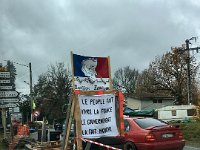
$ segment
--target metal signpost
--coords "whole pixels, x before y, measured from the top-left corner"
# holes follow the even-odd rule
[[[4,128],[4,138],[8,138],[6,136],[6,112],[7,108],[13,108],[17,107],[17,103],[19,102],[18,96],[20,94],[12,88],[14,87],[10,84],[12,84],[10,80],[11,76],[10,72],[8,72],[6,68],[6,70],[2,70],[1,68],[0,75],[0,108],[2,111],[2,124]]]

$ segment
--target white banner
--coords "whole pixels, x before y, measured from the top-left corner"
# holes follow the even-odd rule
[[[107,136],[116,136],[118,135],[118,131],[116,123],[116,119],[115,100],[115,95],[109,94],[105,94],[103,95],[99,95],[89,96],[79,95],[78,99],[79,99],[80,108],[82,125],[82,137],[85,138],[97,138]]]
[[[83,77],[74,77],[75,89],[77,89],[85,91],[94,90],[98,90],[102,89],[107,90],[109,89],[109,78],[99,78]]]

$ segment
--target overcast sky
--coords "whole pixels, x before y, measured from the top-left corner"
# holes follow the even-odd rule
[[[112,76],[118,68],[128,66],[137,69],[141,71],[148,67],[149,63],[154,60],[156,56],[161,56],[172,48],[170,47],[180,46],[185,43],[185,40],[195,36],[199,36],[200,32],[200,4],[198,0],[0,0],[0,63],[7,63],[3,60],[10,60],[18,63],[25,64],[32,63],[33,79],[34,84],[37,83],[38,75],[46,72],[49,65],[59,62],[64,62],[66,66],[71,65],[70,60],[70,50],[77,54],[91,56],[105,57],[110,56]],[[30,87],[22,81],[29,81],[29,71],[27,67],[16,65],[17,71],[17,90],[25,92]],[[194,54],[198,57],[199,54]]]

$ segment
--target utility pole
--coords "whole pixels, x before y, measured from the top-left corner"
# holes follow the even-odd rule
[[[33,113],[32,115],[33,109],[33,98],[32,85],[32,72],[31,63],[29,63],[29,67],[30,77],[30,101],[31,105],[30,103],[31,109],[31,123],[33,120]]]
[[[186,42],[186,46],[187,56],[187,61],[186,59],[187,63],[187,83],[188,97],[188,104],[189,106],[192,102],[191,86],[191,75],[190,70],[191,72],[190,67],[190,52],[189,43],[190,43],[188,39],[184,42]]]
[[[185,51],[187,51],[187,61],[186,59],[187,63],[187,83],[188,97],[188,105],[191,105],[192,103],[192,97],[191,82],[191,75],[190,60],[190,51],[192,50],[196,50],[198,53],[198,51],[200,48],[200,47],[191,48],[190,49],[189,44],[191,44],[190,41],[191,40],[195,39],[196,41],[197,37],[193,37],[189,39],[186,39],[185,44],[186,42],[186,47]]]

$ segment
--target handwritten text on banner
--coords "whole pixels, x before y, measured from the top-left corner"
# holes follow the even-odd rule
[[[105,136],[117,136],[118,134],[118,132],[116,123],[115,106],[115,95],[109,94],[106,94],[102,95],[97,95],[91,96],[79,95],[79,100],[81,116],[82,126],[82,134],[83,138],[97,138]]]

